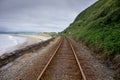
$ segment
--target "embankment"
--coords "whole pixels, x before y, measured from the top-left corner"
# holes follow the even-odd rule
[[[112,62],[114,68],[113,69],[117,70],[117,73],[115,74],[120,74],[120,67],[118,68],[116,68],[116,64],[118,66],[120,66],[120,0],[99,0],[91,6],[86,9],[77,16],[74,22],[70,24],[70,26],[63,31],[62,34],[66,35],[71,36],[85,44],[88,47],[95,53],[99,56],[99,60],[101,58],[103,62],[109,64],[107,65],[111,65]],[[120,75],[119,78],[120,80]]]

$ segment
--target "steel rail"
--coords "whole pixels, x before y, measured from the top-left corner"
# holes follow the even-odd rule
[[[80,62],[79,61],[79,60],[77,56],[74,48],[71,42],[71,41],[66,38],[68,41],[74,54],[76,60],[80,70],[83,78],[83,80],[87,80],[87,79],[83,70]]]
[[[53,54],[46,65],[45,66],[44,68],[38,77],[37,80],[41,80],[41,78],[43,74],[52,60],[55,55],[59,49],[62,43],[63,39],[64,38],[60,39],[59,43],[56,49],[53,53]]]

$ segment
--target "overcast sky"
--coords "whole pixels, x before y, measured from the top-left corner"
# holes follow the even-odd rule
[[[63,30],[67,27],[68,27],[70,23],[72,23],[77,15],[86,8],[98,0],[0,0],[0,31],[27,31],[44,32],[58,32]]]

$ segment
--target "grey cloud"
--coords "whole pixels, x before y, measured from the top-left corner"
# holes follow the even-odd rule
[[[4,26],[4,30],[13,31],[47,31],[56,31],[56,32],[64,30],[72,21],[73,23],[74,18],[83,10],[96,1],[98,0],[0,0],[0,31]]]

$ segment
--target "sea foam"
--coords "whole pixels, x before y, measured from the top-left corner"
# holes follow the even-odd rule
[[[0,56],[4,54],[5,53],[10,52],[18,48],[16,48],[17,44],[18,46],[26,41],[26,38],[22,37],[20,37],[9,35],[5,35],[1,34],[3,35],[0,34]]]

